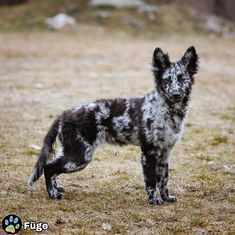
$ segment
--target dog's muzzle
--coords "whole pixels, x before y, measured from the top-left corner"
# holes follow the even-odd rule
[[[173,102],[177,103],[182,102],[180,101],[184,98],[178,93],[174,94],[173,94],[171,98]]]

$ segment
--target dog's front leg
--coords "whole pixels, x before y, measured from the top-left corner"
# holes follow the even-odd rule
[[[145,185],[148,196],[148,200],[149,204],[156,205],[162,204],[164,203],[161,199],[157,197],[156,190],[156,184],[157,180],[156,167],[157,163],[156,159],[155,154],[149,154],[143,153],[141,157],[141,161],[143,169]]]
[[[156,167],[157,177],[157,185],[159,188],[161,197],[163,201],[170,202],[176,202],[176,197],[172,195],[169,194],[167,186],[168,180],[168,163],[160,163],[158,162]]]

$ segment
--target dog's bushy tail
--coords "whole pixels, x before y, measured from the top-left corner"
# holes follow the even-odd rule
[[[47,134],[44,139],[44,143],[40,153],[38,159],[36,163],[32,174],[29,179],[28,184],[30,186],[32,186],[34,182],[38,180],[39,179],[43,172],[44,167],[47,162],[53,155],[55,151],[53,147],[54,142],[56,141],[56,137],[57,137],[60,119],[59,116],[54,122],[50,128]]]

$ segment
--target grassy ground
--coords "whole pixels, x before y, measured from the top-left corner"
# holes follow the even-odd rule
[[[43,221],[49,223],[49,234],[193,234],[235,234],[235,188],[234,184],[235,160],[234,134],[235,130],[235,84],[234,80],[235,70],[234,61],[235,41],[230,39],[210,38],[204,36],[170,37],[151,39],[134,38],[121,34],[105,34],[101,31],[93,32],[81,27],[77,33],[29,32],[19,33],[1,33],[0,38],[0,150],[0,219],[10,213],[18,214],[23,220]],[[65,198],[61,201],[48,200],[43,177],[38,181],[33,191],[29,190],[26,183],[34,164],[45,133],[56,114],[67,108],[102,97],[135,96],[142,95],[152,89],[153,83],[150,68],[151,54],[156,45],[168,51],[172,58],[179,58],[185,49],[192,44],[196,45],[200,58],[200,71],[196,79],[190,106],[190,111],[182,139],[177,145],[171,160],[169,189],[178,197],[178,203],[155,207],[147,205],[140,162],[140,149],[130,146],[124,147],[102,146],[97,149],[93,162],[82,172],[58,177],[58,182],[66,187]],[[33,231],[24,231],[20,234],[33,234]],[[103,224],[111,225],[106,228]]]

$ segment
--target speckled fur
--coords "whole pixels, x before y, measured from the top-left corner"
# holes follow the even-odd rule
[[[171,63],[167,54],[164,54],[160,48],[155,49],[152,60],[153,68],[152,67],[156,85],[154,90],[142,97],[127,99],[123,98],[115,99],[106,99],[100,100],[64,111],[55,121],[45,138],[44,145],[29,182],[29,186],[38,179],[44,171],[47,189],[49,196],[54,199],[59,199],[63,197],[62,189],[58,187],[55,179],[59,174],[73,172],[84,169],[92,159],[93,154],[97,145],[104,142],[121,145],[128,144],[140,146],[142,152],[141,161],[143,168],[144,178],[149,204],[161,204],[165,202],[172,202],[176,201],[176,197],[169,194],[167,186],[168,176],[168,165],[173,147],[180,137],[183,127],[192,85],[194,80],[193,76],[196,74],[198,67],[198,57],[194,47],[189,47],[179,61]],[[58,156],[54,159],[49,161],[50,157],[54,152],[52,145],[55,141],[58,135],[62,148]],[[156,189],[158,187],[160,195],[157,194]]]

